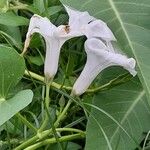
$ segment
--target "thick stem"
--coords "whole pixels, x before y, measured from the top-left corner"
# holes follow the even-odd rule
[[[25,149],[26,150],[34,150],[42,146],[49,144],[57,143],[56,139],[54,138],[50,138],[52,139],[47,139],[43,141],[37,143]],[[67,135],[68,136],[63,136],[60,138],[59,139],[60,142],[68,141],[76,139],[80,139],[85,138],[85,132],[84,134],[78,133],[77,134]]]
[[[25,142],[13,150],[20,150],[30,145],[35,142],[39,139],[39,135],[40,135],[40,140],[48,136],[52,131],[52,129],[48,130],[46,133],[45,131],[41,133],[40,134],[38,134]],[[72,102],[72,100],[69,100],[67,104],[62,112],[54,124],[55,128],[58,126],[59,126],[60,121],[62,121],[63,120],[66,113]]]
[[[79,133],[84,134],[85,132],[81,130],[73,128],[57,128],[56,131],[59,132],[65,132],[63,131],[70,132],[75,132]]]
[[[23,10],[21,9],[25,10],[28,10],[27,5],[22,5],[20,6],[13,6],[9,7],[9,10]]]
[[[65,107],[62,112],[58,117],[58,118],[54,124],[55,127],[58,127],[60,122],[63,120],[68,110],[68,109],[70,106],[72,102],[72,100],[70,99]]]
[[[50,85],[48,84],[46,84],[46,93],[45,102],[45,106],[46,108],[45,109],[49,110],[50,98],[49,97]],[[49,119],[47,112],[45,110],[46,116],[45,114],[45,118],[39,130],[38,131],[39,133],[43,131],[43,129],[47,126]]]
[[[27,141],[21,144],[21,145],[14,149],[15,150],[21,150],[30,145],[36,141],[38,140],[38,136],[37,135]],[[76,132],[82,135],[82,134],[86,133],[83,131],[78,129],[70,128],[57,128],[56,131],[59,132],[65,132],[63,131],[70,132]],[[44,138],[52,133],[52,129],[48,129],[50,130],[43,131],[41,134],[41,139],[45,139]]]
[[[37,139],[38,141],[38,135],[37,135],[33,137],[20,145],[13,150],[22,150],[29,145],[30,145],[36,141]]]
[[[39,81],[44,82],[45,81],[44,77],[33,72],[26,70],[25,71],[25,75],[29,77],[31,77]],[[56,88],[59,89],[63,86],[61,85],[57,83],[53,82],[52,81],[51,86]],[[62,87],[67,90],[71,90],[73,88],[70,87],[64,86]]]

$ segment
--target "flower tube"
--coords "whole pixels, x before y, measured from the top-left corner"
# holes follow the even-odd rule
[[[84,35],[88,38],[94,38],[92,37],[100,38],[106,41],[116,41],[116,39],[112,32],[109,28],[106,23],[99,19],[97,19],[92,16],[87,12],[83,12],[76,10],[75,9],[65,5],[64,6],[69,16],[69,24],[68,24],[71,30],[72,29],[78,31]]]
[[[54,33],[57,27],[50,22],[46,17],[44,18],[38,15],[33,15],[31,19],[30,18],[30,22],[28,30],[26,37],[23,53],[25,53],[29,45],[31,38],[31,37],[34,33],[38,33],[42,35],[45,41],[46,45],[46,55],[44,68],[44,72],[45,76],[48,80],[53,78],[57,71],[57,69],[56,69],[58,64],[59,50],[61,46],[61,42],[56,38],[54,37]]]
[[[31,38],[31,37],[34,33],[38,33],[42,35],[46,43],[46,55],[44,68],[44,72],[45,76],[48,80],[53,78],[54,77],[56,73],[58,68],[58,64],[60,52],[60,50],[63,44],[68,40],[74,37],[77,37],[82,35],[82,33],[78,30],[76,30],[73,28],[70,29],[68,26],[64,25],[57,27],[54,25],[45,17],[44,18],[36,14],[31,17],[30,22],[28,30],[26,37],[23,53],[23,55],[26,51],[29,45]]]
[[[28,33],[27,33],[24,47],[23,54],[25,53],[29,45],[31,38],[31,37],[34,33],[38,33],[42,35],[43,36],[46,43],[46,55],[44,68],[44,72],[45,76],[48,80],[53,79],[58,69],[58,64],[60,52],[62,45],[68,40],[74,37],[78,37],[84,35],[88,36],[87,37],[87,38],[98,37],[106,41],[111,48],[112,46],[109,41],[115,40],[115,38],[112,33],[111,31],[104,22],[100,20],[95,20],[97,19],[91,16],[90,16],[88,12],[81,12],[69,7],[64,5],[69,16],[69,21],[68,25],[61,25],[57,27],[50,22],[48,18],[44,17],[44,18],[40,16],[35,14],[30,20],[29,28],[28,29]]]
[[[87,55],[87,60],[84,68],[79,77],[74,84],[72,93],[75,95],[80,95],[84,93],[96,77],[101,71],[108,67],[113,66],[120,66],[127,70],[134,76],[136,75],[135,67],[136,63],[134,59],[132,58],[128,58],[124,55],[117,53],[112,52],[101,40],[94,38],[90,38],[92,39],[87,39],[87,41],[85,43],[85,48]]]

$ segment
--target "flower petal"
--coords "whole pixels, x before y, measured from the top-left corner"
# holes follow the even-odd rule
[[[35,15],[31,18],[28,31],[26,38],[24,52],[25,52],[29,44],[32,34],[37,33],[41,34],[43,37],[45,41],[46,45],[46,55],[44,69],[44,73],[47,80],[49,80],[53,78],[56,73],[58,68],[58,64],[60,52],[60,49],[62,45],[64,42],[64,40],[60,40],[59,38],[55,38],[55,32],[57,28],[57,27],[50,22],[47,18],[43,18],[43,17],[36,15]]]
[[[78,37],[84,35],[82,33],[76,30],[71,30],[70,27],[63,25],[59,25],[61,26],[58,26],[54,34],[54,36],[62,40],[66,41],[74,37]]]
[[[77,10],[68,6],[64,5],[65,8],[69,16],[69,24],[68,24],[72,30],[78,30],[82,28],[82,26],[86,25],[91,22],[91,21],[96,20],[92,15],[91,17],[87,11],[83,12]]]
[[[90,54],[94,54],[98,56],[99,56],[100,61],[103,60],[103,64],[101,61],[100,63],[105,66],[107,66],[103,68],[105,68],[111,66],[121,66],[125,69],[129,71],[134,77],[136,74],[135,68],[136,62],[134,58],[127,58],[127,56],[115,52],[115,53],[109,50],[110,48],[105,45],[104,47],[104,43],[98,39],[94,38],[90,38],[92,39],[88,39],[85,43],[85,48],[88,56]]]
[[[103,62],[105,62],[105,60],[101,59],[97,53],[102,50],[105,50],[106,48],[105,44],[101,41],[99,39],[99,43],[96,42],[98,41],[92,40],[94,41],[88,40],[85,43],[85,48],[87,55],[87,60],[85,66],[80,75],[76,81],[73,87],[73,89],[72,93],[75,95],[80,95],[84,93],[96,77],[104,68],[102,66]],[[91,50],[92,48],[92,52]]]
[[[87,25],[86,26],[84,33],[87,37],[88,38],[94,38],[92,37],[100,38],[106,41],[116,41],[116,39],[112,32],[107,25],[107,24],[100,20],[96,20],[92,22]]]
[[[108,42],[109,41],[116,41],[116,39],[115,37],[107,25],[107,24],[100,20],[98,20],[90,15],[88,12],[83,12],[75,10],[75,9],[65,5],[64,6],[69,16],[69,24],[68,24],[71,31],[76,31],[80,32],[81,35],[86,35],[88,39],[89,38],[97,37],[102,39]]]
[[[52,37],[53,36],[53,32],[57,27],[50,22],[48,18],[44,17],[42,17],[38,15],[35,14],[35,16],[34,14],[30,21],[29,27],[27,35],[27,37],[32,35],[33,33],[37,32],[41,34],[44,38],[48,37]]]
[[[44,67],[44,73],[47,81],[48,81],[54,78],[55,74],[57,73],[58,67],[59,58],[60,54],[60,50],[63,43],[59,41],[59,40],[55,38],[51,38],[51,39],[46,40],[46,55]]]
[[[84,68],[79,77],[75,83],[73,87],[73,94],[78,95],[80,95],[84,93],[96,77],[101,71],[108,67],[113,66],[121,66],[125,69],[127,70],[134,76],[136,75],[135,66],[135,60],[132,58],[127,58],[126,56],[119,54],[114,53],[108,50],[108,48],[101,40],[94,38],[90,38],[92,39],[88,39],[85,43],[85,48],[87,55],[87,60]]]
[[[44,18],[36,14],[31,17],[29,26],[28,31],[26,36],[26,40],[25,41],[23,53],[25,53],[29,45],[31,38],[31,37],[34,33],[38,33],[42,35],[46,40],[47,37],[51,37],[53,36],[53,32],[56,28],[56,26],[51,23],[46,17]]]

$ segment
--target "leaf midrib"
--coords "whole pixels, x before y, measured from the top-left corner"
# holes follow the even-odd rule
[[[113,0],[108,0],[108,1],[110,5],[110,6],[114,12],[122,29],[127,41],[129,46],[132,51],[132,53],[133,53],[135,58],[137,59],[135,60],[138,60],[136,55],[135,52],[134,47],[133,49],[132,43],[130,39],[130,37],[129,37],[123,22],[118,10],[117,11],[117,6],[116,8],[115,4]],[[142,75],[143,80],[148,92],[149,95],[150,93],[149,92],[150,90],[148,85],[147,84],[146,79],[145,79],[141,68],[138,61],[136,61],[139,69],[140,71],[141,77]]]

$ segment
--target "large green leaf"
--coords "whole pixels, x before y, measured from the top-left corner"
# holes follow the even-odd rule
[[[134,141],[135,140],[139,145],[143,139],[145,135],[143,134],[149,131],[150,119],[150,108],[147,102],[146,96],[144,91],[140,84],[135,78],[132,82],[129,82],[123,85],[116,87],[111,90],[100,93],[94,97],[94,105],[92,106],[92,110],[91,115],[89,119],[87,129],[86,150],[97,150],[97,148],[100,150],[108,150],[108,144],[109,143],[110,143],[113,150],[131,150],[136,149],[137,145]],[[121,124],[124,129],[129,133],[130,137],[110,118],[112,117]],[[106,141],[106,137],[104,137],[104,133],[105,133],[107,137],[109,142],[108,143]],[[106,115],[104,111],[108,113]],[[103,134],[102,132],[102,128],[104,132]],[[131,136],[132,138],[133,136],[134,140],[132,140]]]
[[[149,130],[150,119],[149,106],[147,102],[146,96],[144,91],[140,85],[140,83],[135,80],[133,80],[133,81],[120,86],[116,87],[109,91],[103,92],[94,97],[94,102],[94,106],[93,106],[90,118],[88,122],[87,131],[86,148],[84,149],[89,150],[91,150],[99,148],[99,150],[108,150],[108,144],[109,143],[110,143],[113,150],[131,150],[135,149],[138,145],[134,142],[136,141],[139,145],[144,138],[144,133],[148,132]],[[124,129],[129,133],[131,137],[128,136],[110,117],[112,117],[121,124]],[[107,137],[109,142],[108,143],[106,141],[106,137],[104,137],[104,134],[105,133]],[[105,114],[103,111],[107,112],[109,114]],[[133,136],[134,140],[132,140],[131,136],[132,138]],[[102,130],[105,132],[103,133],[102,134]]]
[[[61,0],[62,2],[75,8],[85,10],[89,12],[92,15],[103,20],[108,23],[109,27],[111,28],[115,35],[123,51],[129,55],[134,55],[137,61],[138,69],[138,74],[149,96],[150,92],[150,80],[149,76],[150,70],[149,68],[150,64],[149,57],[150,59],[150,0],[84,0],[80,1],[76,0]]]
[[[11,89],[15,86],[22,77],[24,73],[25,69],[25,65],[24,58],[19,55],[13,48],[6,47],[4,46],[0,46],[0,98],[6,98],[10,90]]]
[[[0,14],[0,24],[5,25],[11,26],[15,26],[28,25],[29,21],[28,19],[21,16],[18,16],[11,12],[6,12],[8,13],[4,13]]]
[[[25,91],[21,91],[14,96],[13,98],[6,100],[4,100],[0,99],[0,126],[8,120],[18,112],[24,108],[29,104],[31,103],[33,96],[33,92],[30,90],[23,90]]]

